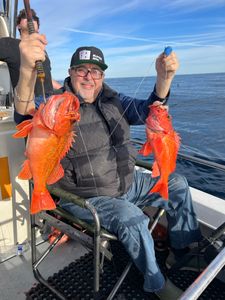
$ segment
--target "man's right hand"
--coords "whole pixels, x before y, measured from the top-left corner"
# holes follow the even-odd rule
[[[45,61],[45,49],[47,41],[45,36],[37,33],[34,33],[23,38],[19,44],[21,61],[20,64],[20,74],[18,83],[15,89],[15,93],[14,102],[16,111],[20,114],[24,115],[28,114],[35,109],[34,89],[37,76],[37,73],[35,69],[35,62],[39,60],[40,61]]]
[[[21,62],[20,66],[20,70],[27,71],[33,71],[35,67],[35,62],[39,60],[44,62],[45,58],[45,48],[47,44],[47,41],[45,35],[37,34],[39,33],[35,33],[22,38],[20,44],[19,43],[20,53]]]

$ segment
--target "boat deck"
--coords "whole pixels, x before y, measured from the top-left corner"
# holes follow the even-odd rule
[[[4,262],[0,263],[0,275],[1,273],[0,288],[1,292],[0,299],[3,300],[11,300],[13,299],[22,300],[26,299],[26,294],[31,288],[33,286],[37,284],[32,272],[31,261],[31,250],[30,250],[24,252],[22,256],[16,256]],[[80,244],[75,241],[70,240],[68,243],[55,247],[52,252],[48,256],[46,265],[44,261],[40,266],[41,273],[46,275],[46,278],[63,268],[70,262],[76,259],[87,252]],[[45,242],[40,244],[37,249],[41,254],[49,246],[49,242]]]
[[[50,253],[46,261],[41,264],[39,268],[40,272],[65,295],[66,299],[88,300],[92,300],[92,273],[93,267],[92,254],[75,241],[70,240],[69,242],[58,246]],[[34,279],[31,266],[31,251],[29,250],[21,256],[16,256],[0,264],[0,268],[1,278],[0,283],[1,295],[0,300],[7,300],[14,299],[21,300],[28,299],[42,300],[59,299],[54,295],[45,287],[40,284]],[[118,244],[118,242],[113,242],[112,247],[114,258],[112,262],[105,261],[102,279],[103,284],[100,289],[101,291],[99,299],[105,300],[110,290],[122,271],[129,258],[122,248]],[[137,300],[156,299],[155,295],[147,296],[143,293],[142,288],[143,279],[140,273],[133,266],[114,299],[117,300]],[[185,291],[189,286],[200,273],[190,271],[177,271],[174,273],[167,270],[164,263],[169,252],[164,251],[156,253],[158,262],[162,271],[178,286]],[[225,294],[224,283],[218,279],[214,279],[207,289],[203,293],[199,298],[201,300],[225,300]],[[48,246],[48,241],[38,245],[38,252],[42,253]]]

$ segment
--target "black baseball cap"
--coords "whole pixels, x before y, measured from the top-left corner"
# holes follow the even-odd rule
[[[109,67],[105,64],[104,57],[104,56],[101,50],[95,47],[91,46],[82,46],[84,47],[80,47],[76,50],[71,59],[70,67],[76,66],[81,64],[90,63],[98,65],[103,71],[107,69]]]

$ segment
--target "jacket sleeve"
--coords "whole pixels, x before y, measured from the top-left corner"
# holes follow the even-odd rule
[[[0,38],[0,60],[5,62],[7,64],[13,88],[16,86],[19,78],[20,58],[19,44],[20,40],[9,37],[3,37],[5,38]]]
[[[0,60],[6,62],[7,62],[7,60],[9,56],[9,52],[10,48],[8,48],[8,42],[7,44],[8,39],[4,38],[0,38]]]
[[[143,125],[148,115],[149,110],[149,106],[155,102],[156,101],[161,101],[163,105],[167,103],[167,102],[169,98],[170,91],[167,95],[166,98],[159,98],[156,93],[155,86],[153,91],[148,98],[149,99],[139,99],[127,96],[121,93],[118,94],[124,111],[125,116],[127,119],[130,125]]]

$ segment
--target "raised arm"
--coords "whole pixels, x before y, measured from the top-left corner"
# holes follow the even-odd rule
[[[165,104],[169,97],[170,92],[170,88],[172,81],[179,66],[179,63],[176,55],[173,51],[170,55],[166,56],[164,53],[160,54],[156,61],[155,65],[157,73],[156,83],[154,89],[151,93],[148,99],[143,100],[127,96],[123,94],[119,93],[120,100],[125,113],[124,113],[130,125],[139,125],[144,123],[148,115],[149,110],[148,106],[154,103],[154,102],[159,101],[159,103]]]
[[[177,70],[179,66],[179,63],[176,55],[174,51],[171,54],[167,56],[163,53],[160,54],[156,61],[156,66],[157,75],[156,84],[156,93],[158,97],[162,99],[166,97],[170,89],[171,84]]]
[[[20,75],[18,83],[14,91],[14,100],[15,108],[18,113],[22,115],[26,115],[35,108],[34,97],[34,88],[37,76],[35,68],[35,62],[38,60],[45,61],[45,47],[47,43],[45,36],[40,34],[34,33],[22,39],[19,46],[20,48],[20,57],[21,61],[20,68]]]

